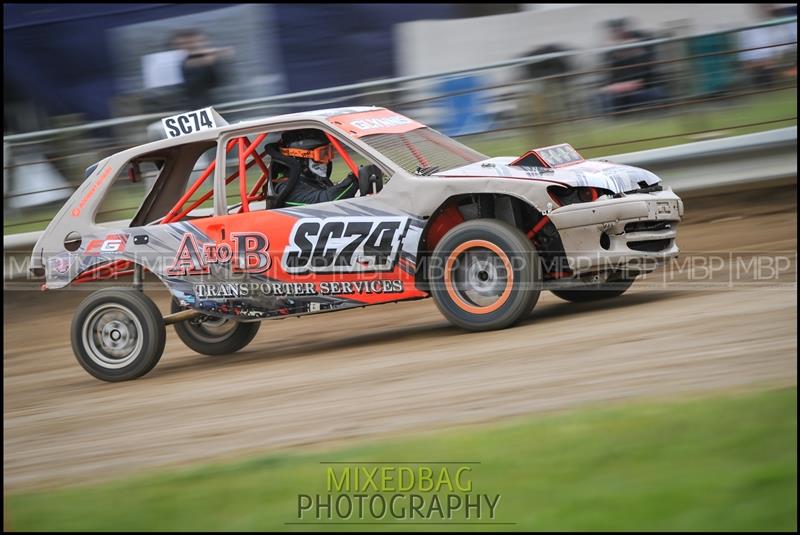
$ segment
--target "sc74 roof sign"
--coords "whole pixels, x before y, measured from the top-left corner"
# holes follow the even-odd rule
[[[193,111],[176,115],[162,119],[162,123],[168,138],[174,138],[195,133],[205,130],[213,129],[219,126],[216,120],[218,116],[211,106],[203,109]]]

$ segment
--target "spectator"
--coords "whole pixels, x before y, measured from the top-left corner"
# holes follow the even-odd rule
[[[739,46],[742,51],[737,54],[744,70],[748,75],[750,82],[757,86],[770,85],[777,81],[783,68],[788,66],[783,63],[784,55],[796,51],[797,30],[796,22],[750,29],[739,33]],[[782,9],[769,4],[755,4],[754,8],[758,11],[758,17],[761,22],[766,22],[783,15]],[[796,66],[796,52],[794,62]]]
[[[174,46],[185,51],[186,55],[182,65],[183,83],[183,90],[189,105],[192,109],[201,108],[211,104],[211,91],[221,85],[222,79],[221,65],[223,60],[231,56],[233,52],[231,48],[213,48],[209,46],[207,37],[202,31],[195,29],[188,29],[177,32],[173,39]]]
[[[527,88],[524,100],[527,120],[537,125],[531,142],[541,146],[556,143],[556,125],[567,118],[578,106],[573,90],[572,79],[566,75],[573,71],[572,61],[569,55],[535,61],[524,66],[526,78],[528,79]],[[558,54],[569,51],[568,47],[557,44],[548,44],[529,51],[524,55],[528,57]]]
[[[667,96],[657,68],[653,63],[657,60],[653,45],[639,46],[609,51],[605,57],[605,64],[609,71],[606,83],[600,90],[604,111],[616,111],[662,100]],[[648,40],[653,37],[643,32],[631,28],[627,19],[618,19],[607,22],[611,35],[612,45],[625,45]]]
[[[143,55],[141,59],[143,91],[141,97],[142,112],[158,112],[179,110],[188,106],[184,93],[182,67],[186,57],[186,53],[183,49],[177,48],[176,39],[172,36],[167,42],[163,50]],[[136,114],[141,110],[129,110],[129,114]]]

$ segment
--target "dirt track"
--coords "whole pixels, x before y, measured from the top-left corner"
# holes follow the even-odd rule
[[[7,491],[34,486],[74,483],[138,472],[146,468],[354,437],[437,427],[601,401],[764,385],[796,385],[796,259],[791,271],[770,287],[754,288],[669,287],[658,291],[638,282],[628,295],[608,302],[580,305],[565,303],[545,291],[531,317],[513,329],[489,333],[465,333],[449,325],[430,300],[388,305],[299,319],[265,322],[255,342],[235,356],[213,358],[193,354],[169,331],[165,355],[156,370],[142,380],[109,385],[90,378],[75,361],[69,345],[69,326],[74,306],[87,295],[83,292],[4,292],[4,472]],[[794,254],[796,247],[796,191],[784,188],[687,200],[687,216],[677,240],[684,252],[751,251]],[[165,293],[156,300],[166,310]]]

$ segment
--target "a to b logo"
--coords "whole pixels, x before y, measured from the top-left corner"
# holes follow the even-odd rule
[[[264,234],[253,232],[249,233],[231,233],[232,245],[225,242],[199,244],[192,233],[184,234],[172,263],[166,270],[167,275],[177,276],[205,274],[209,273],[209,264],[231,264],[233,273],[262,273],[268,270],[271,265],[271,259],[268,252],[269,244],[268,238]]]

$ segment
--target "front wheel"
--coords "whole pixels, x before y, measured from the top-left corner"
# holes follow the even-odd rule
[[[621,277],[612,279],[600,284],[590,285],[584,288],[568,290],[552,290],[553,294],[560,298],[570,302],[588,302],[618,297],[625,293],[634,282],[635,277],[627,278]]]
[[[233,353],[247,346],[257,334],[261,322],[239,322],[230,319],[202,316],[174,324],[175,330],[179,338],[191,349],[198,353],[209,355],[220,355]],[[184,309],[173,298],[170,312],[175,313]]]
[[[538,256],[531,242],[517,228],[500,221],[488,219],[478,219],[463,223],[450,230],[439,242],[432,253],[429,275],[432,296],[443,315],[452,323],[465,329],[476,331],[502,329],[510,326],[529,314],[539,297],[541,285],[541,268]]]
[[[113,382],[135,379],[148,373],[160,361],[165,345],[166,333],[162,315],[154,302],[142,292],[126,288],[107,288],[92,293],[79,305],[71,326],[71,342],[74,353],[81,366],[93,376],[104,381]]]

